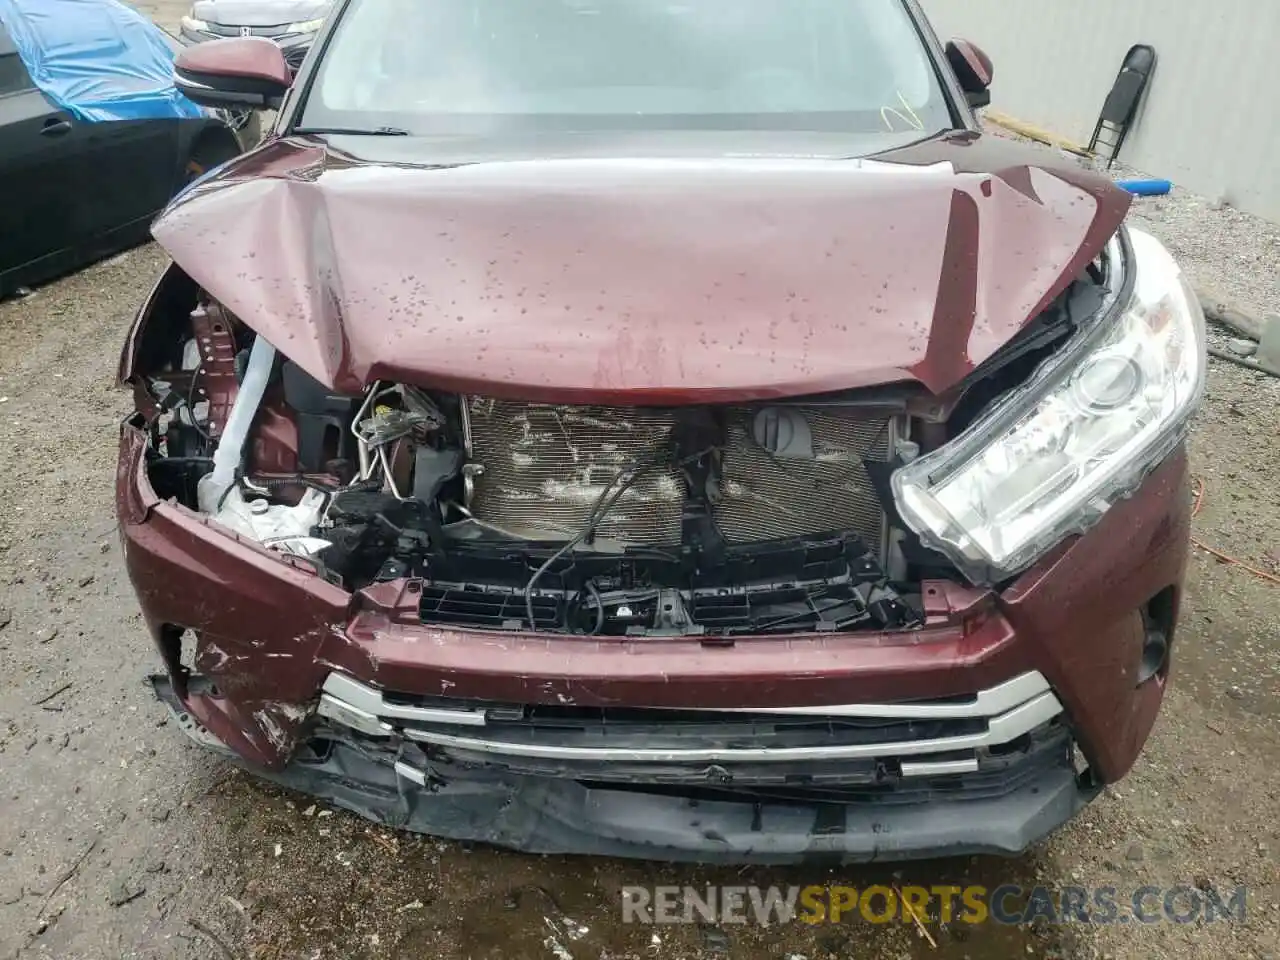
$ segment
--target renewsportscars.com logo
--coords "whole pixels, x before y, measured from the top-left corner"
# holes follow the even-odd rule
[[[622,888],[622,922],[647,924],[754,923],[764,926],[797,922],[814,924],[862,921],[873,923],[951,923],[1023,925],[1041,921],[1053,924],[1129,924],[1243,922],[1246,917],[1247,888],[1240,886],[1226,893],[1193,885],[1162,886],[1146,885],[1126,890],[1110,886],[1022,887],[1008,884],[993,888],[981,886],[872,886],[813,885],[801,887],[719,886],[629,886]]]

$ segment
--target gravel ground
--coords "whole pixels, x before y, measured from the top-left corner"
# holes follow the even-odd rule
[[[0,307],[0,448],[13,452],[0,480],[0,800],[0,956],[195,958],[552,958],[689,957],[996,960],[1010,957],[1275,959],[1280,953],[1280,782],[1266,772],[1280,764],[1280,588],[1198,549],[1192,561],[1174,684],[1157,730],[1134,773],[1033,854],[1017,860],[957,860],[820,875],[811,871],[709,870],[609,861],[527,857],[394,834],[269,787],[191,747],[161,715],[141,681],[156,664],[121,565],[111,505],[116,426],[129,401],[111,385],[116,357],[131,314],[164,262],[159,250],[146,246]],[[659,932],[620,924],[619,891],[624,884],[877,882],[936,883],[1249,886],[1248,920],[1239,923],[1035,929],[934,927],[935,948],[906,926],[810,928],[664,928]],[[1191,439],[1192,465],[1205,490],[1194,533],[1201,543],[1263,570],[1280,573],[1280,517],[1275,492],[1280,471],[1280,381],[1214,361],[1207,401]],[[1168,199],[1140,201],[1133,219],[1164,239],[1197,282],[1256,310],[1280,310],[1280,229],[1177,192]],[[152,10],[176,20],[171,0],[161,0]]]

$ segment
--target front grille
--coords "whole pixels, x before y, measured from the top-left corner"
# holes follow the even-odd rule
[[[421,587],[420,614],[423,622],[491,629],[521,629],[528,624],[528,608],[532,604],[535,629],[561,629],[563,624],[562,604],[559,598],[543,592],[532,594],[528,605],[521,592],[511,589],[488,588],[466,584],[444,585],[426,583]]]
[[[455,542],[445,555],[431,558],[423,567],[419,609],[423,623],[507,630],[534,629],[601,636],[727,636],[862,629],[896,629],[918,622],[917,614],[886,583],[881,566],[855,533],[840,535],[772,540],[765,543],[729,545],[702,569],[687,569],[684,557],[655,548],[629,547],[619,551],[582,551],[563,559],[556,544],[515,544],[507,542]],[[535,586],[530,580],[537,570],[543,571]]]
[[[668,786],[726,791],[763,789],[813,798],[826,791],[851,796],[892,783],[922,784],[938,790],[976,776],[979,784],[1050,743],[1059,763],[1068,757],[1061,705],[1041,675],[1028,672],[970,698],[895,703],[711,710],[495,703],[383,692],[336,672],[325,681],[318,714],[328,722],[377,738],[401,738],[418,744],[442,771],[452,764],[498,770],[513,774],[643,787]]]
[[[247,36],[260,37],[275,40],[283,39],[290,35],[285,32],[289,24],[284,24],[261,26],[242,26],[205,21],[209,33],[222,37],[236,37]]]
[[[856,589],[842,584],[840,589],[824,585],[787,585],[768,587],[755,591],[712,590],[696,591],[692,594],[691,619],[714,635],[730,635],[736,632],[757,634],[775,632],[841,630],[867,622],[867,605]]]
[[[681,421],[680,411],[546,405],[473,398],[467,400],[473,461],[483,469],[475,481],[472,511],[482,520],[531,539],[566,540],[583,530],[600,499],[621,472],[640,463],[663,462],[644,468],[599,524],[597,538],[629,545],[678,545],[687,487],[674,453],[662,450]],[[853,531],[879,556],[884,538],[884,513],[867,477],[863,459],[887,460],[892,437],[890,421],[843,415],[831,407],[786,407],[788,423],[799,422],[806,441],[793,449],[771,451],[757,441],[759,410],[734,407],[715,412],[722,418],[722,472],[712,502],[712,516],[727,543],[747,543],[837,531]]]

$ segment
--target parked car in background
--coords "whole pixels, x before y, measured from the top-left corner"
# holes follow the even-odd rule
[[[296,73],[332,6],[332,0],[197,0],[189,14],[182,18],[180,26],[180,40],[187,45],[228,37],[261,37],[273,41],[280,47],[291,70]]]
[[[149,239],[149,222],[189,181],[240,152],[240,145],[222,116],[189,101],[173,85],[174,42],[147,19],[115,0],[0,0],[0,298]]]
[[[187,734],[268,777],[391,825],[538,852],[779,863],[1018,852],[1067,820],[1130,770],[1155,722],[1168,680],[1189,546],[1190,502],[1183,438],[1204,390],[1204,316],[1179,267],[1157,239],[1124,223],[1132,197],[1067,159],[983,134],[972,108],[987,101],[992,65],[973,44],[938,42],[916,0],[340,0],[295,82],[276,46],[251,36],[187,48],[176,65],[178,84],[201,103],[279,109],[272,138],[186,192],[153,226],[172,263],[142,306],[121,358],[137,411],[122,427],[115,495],[126,564],[165,671],[152,682]]]

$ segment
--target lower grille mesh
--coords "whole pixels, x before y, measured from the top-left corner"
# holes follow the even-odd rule
[[[476,479],[471,508],[477,518],[524,537],[552,540],[566,539],[582,531],[602,494],[621,471],[639,462],[651,461],[678,422],[675,411],[563,406],[469,398],[472,460],[484,469]],[[753,439],[754,410],[735,408],[724,410],[726,438],[718,503],[713,508],[718,527],[729,543],[747,543],[836,530],[855,530],[874,552],[882,548],[884,517],[862,462],[864,458],[887,459],[890,443],[889,421],[860,419],[817,407],[792,407],[806,422],[813,443],[808,457],[776,457]],[[598,540],[631,545],[678,545],[686,484],[673,464],[646,469],[606,515],[598,529]]]

